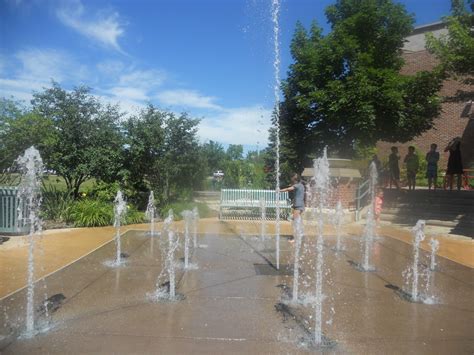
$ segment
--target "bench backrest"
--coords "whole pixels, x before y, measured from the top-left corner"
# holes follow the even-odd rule
[[[225,206],[260,207],[262,201],[264,202],[266,207],[274,207],[278,204],[276,191],[272,190],[241,189],[221,189],[221,205]],[[280,192],[279,206],[284,207],[290,207],[290,202],[288,196],[288,192]]]

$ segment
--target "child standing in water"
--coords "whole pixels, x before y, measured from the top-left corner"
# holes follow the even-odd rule
[[[438,165],[437,165],[440,158],[440,154],[436,151],[437,147],[437,144],[432,143],[430,147],[430,151],[426,154],[427,167],[426,176],[428,180],[428,186],[430,191],[432,186],[435,191],[436,190],[437,184],[437,177]]]
[[[296,223],[302,223],[302,213],[304,212],[305,202],[305,186],[301,181],[300,176],[295,172],[291,177],[292,185],[286,188],[280,190],[280,192],[287,192],[294,191],[292,204],[293,214],[293,223],[294,227],[293,229],[295,233]],[[294,242],[294,236],[289,239],[290,242]]]
[[[415,190],[416,180],[416,175],[419,168],[419,160],[418,156],[415,152],[415,147],[411,145],[408,149],[408,154],[405,156],[404,161],[405,165],[406,163],[407,174],[407,178],[408,186],[409,190]]]
[[[381,211],[382,213],[383,201],[384,193],[382,189],[379,189],[375,198],[375,204],[374,209],[375,209],[374,213],[376,222],[378,223],[380,221]]]

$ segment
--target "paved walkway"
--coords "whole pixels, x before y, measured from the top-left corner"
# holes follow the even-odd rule
[[[107,267],[104,261],[113,260],[115,251],[113,243],[109,243],[47,278],[47,294],[62,293],[66,298],[61,308],[52,314],[52,329],[29,340],[4,339],[2,352],[8,354],[53,353],[116,353],[205,354],[243,353],[260,354],[313,353],[319,350],[307,346],[313,323],[311,298],[303,297],[308,302],[296,305],[280,303],[291,295],[292,276],[273,274],[267,263],[275,263],[274,239],[233,233],[234,228],[255,228],[250,224],[209,222],[201,224],[200,247],[192,254],[192,262],[198,265],[198,270],[178,271],[178,292],[186,297],[180,302],[151,302],[148,296],[155,288],[156,278],[160,271],[160,252],[156,240],[139,231],[127,233],[123,239],[123,251],[130,255],[125,266],[118,268]],[[326,353],[385,354],[414,353],[421,354],[473,353],[473,336],[472,270],[443,258],[439,258],[439,269],[432,278],[429,291],[434,296],[435,304],[414,304],[401,299],[391,288],[403,287],[402,272],[411,261],[411,245],[389,237],[381,237],[376,241],[371,259],[377,271],[368,273],[359,272],[347,262],[358,262],[361,257],[358,237],[344,237],[345,253],[333,253],[334,238],[326,238],[325,245],[324,319],[323,333],[336,344]],[[23,323],[25,289],[1,301],[10,326]],[[314,238],[308,237],[300,274],[306,277],[299,292],[304,295],[310,293],[313,287],[311,262],[314,258]],[[293,247],[282,237],[281,264],[289,264],[292,259]],[[5,334],[7,326],[0,333]]]
[[[56,271],[88,254],[112,240],[115,232],[113,227],[100,227],[98,228],[82,228],[51,230],[45,231],[38,243],[38,249],[35,255],[37,266],[35,276],[37,280]],[[0,299],[24,287],[26,283],[28,248],[26,237],[12,237],[9,241],[0,246]],[[464,265],[474,268],[474,240],[467,238],[435,235],[440,242],[439,255]],[[260,234],[260,224],[256,221],[231,221],[221,222],[214,218],[200,220],[199,233],[211,233],[230,234],[234,233],[245,234]],[[405,229],[388,226],[381,226],[378,234],[391,237],[411,244],[412,237],[411,233]],[[363,226],[359,224],[350,224],[345,227],[344,233],[348,235],[362,235]],[[124,226],[121,231],[134,230],[148,230],[149,226],[145,224]],[[283,221],[281,234],[291,234],[291,226],[289,222]],[[273,224],[268,223],[267,230],[269,234],[275,233]],[[314,229],[307,225],[305,234],[314,235]],[[421,245],[425,250],[429,250],[428,239]],[[333,228],[326,228],[326,234],[334,234]],[[178,229],[182,229],[182,221],[177,223]],[[161,223],[157,223],[157,229],[161,229]],[[229,228],[222,228],[223,224]]]

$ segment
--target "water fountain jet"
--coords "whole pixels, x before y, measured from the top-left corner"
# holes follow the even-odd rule
[[[193,228],[193,247],[196,248],[198,247],[197,238],[198,225],[199,219],[199,215],[198,208],[196,207],[194,207],[192,211],[193,215],[192,214]]]
[[[116,258],[115,265],[117,266],[121,264],[123,255],[121,251],[121,236],[120,231],[121,223],[124,218],[126,211],[126,203],[124,199],[121,191],[119,190],[116,195],[114,202],[114,226],[116,230],[115,236],[116,252]]]
[[[362,262],[359,266],[360,271],[368,272],[371,271],[375,271],[374,267],[370,265],[370,255],[372,251],[373,241],[374,241],[376,224],[375,217],[375,198],[377,182],[378,177],[377,168],[374,162],[372,162],[369,167],[370,180],[369,181],[369,191],[370,201],[369,208],[367,213],[366,224],[363,232],[364,236],[362,240],[363,244],[363,258]]]
[[[29,243],[28,250],[27,289],[26,330],[25,337],[29,338],[35,335],[34,285],[35,260],[34,258],[36,237],[41,234],[42,229],[39,214],[42,200],[41,191],[41,185],[43,169],[43,163],[40,154],[34,147],[30,147],[16,161],[19,167],[21,174],[21,181],[18,187],[18,197],[19,201],[17,222],[29,226],[28,239]],[[26,211],[27,215],[23,215]]]
[[[274,80],[275,78],[274,89],[275,110],[274,112],[276,132],[275,131],[276,139],[276,158],[275,162],[276,182],[276,206],[275,210],[276,214],[275,228],[276,240],[276,269],[280,269],[280,100],[279,91],[281,86],[280,73],[280,54],[279,31],[280,0],[272,0],[271,15],[273,26],[274,57]]]
[[[189,247],[190,241],[190,229],[193,217],[193,212],[191,211],[186,210],[181,213],[182,217],[183,215],[184,223],[184,268],[187,269],[189,268],[189,253],[190,245]]]
[[[342,245],[341,236],[341,232],[344,215],[344,213],[340,199],[337,203],[334,215],[334,219],[333,219],[336,235],[336,245],[334,249],[336,251],[342,251],[345,249]]]
[[[151,191],[149,197],[146,210],[145,215],[146,216],[148,221],[150,221],[150,236],[154,236],[155,232],[155,211],[156,211],[154,195],[153,191]]]
[[[418,287],[419,285],[419,272],[418,268],[419,260],[419,250],[420,244],[425,238],[424,230],[425,226],[425,220],[418,220],[418,221],[412,230],[414,236],[413,241],[413,249],[414,255],[413,260],[413,264],[411,268],[411,298],[413,302],[417,302],[419,299]]]
[[[429,243],[431,248],[430,263],[430,269],[431,271],[435,271],[436,269],[436,255],[439,248],[439,242],[437,239],[431,238]]]
[[[296,220],[293,221],[293,225],[295,238],[295,251],[294,255],[293,284],[292,301],[297,303],[298,299],[299,272],[300,253],[303,235],[303,224],[301,216],[298,216]]]
[[[319,346],[322,342],[322,311],[323,295],[322,291],[323,281],[323,234],[324,222],[323,209],[327,201],[327,197],[329,193],[330,184],[329,175],[329,163],[327,157],[327,149],[325,148],[322,157],[314,160],[314,175],[316,195],[318,200],[317,215],[317,230],[316,253],[316,268],[315,307],[315,315],[314,342]]]

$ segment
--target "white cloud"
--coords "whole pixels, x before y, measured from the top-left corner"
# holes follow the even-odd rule
[[[120,100],[145,101],[149,99],[147,95],[145,90],[137,88],[129,87],[114,87],[111,89],[107,91],[112,95],[113,98]]]
[[[77,62],[66,53],[57,50],[32,48],[22,50],[9,57],[8,61],[4,61],[5,67],[0,76],[0,94],[4,96],[9,96],[13,95],[19,99],[28,100],[32,98],[32,91],[38,91],[45,87],[49,87],[52,79],[60,83],[64,81],[73,81],[76,85],[88,77],[88,71],[85,66]]]
[[[216,97],[204,96],[193,90],[188,90],[178,89],[176,90],[168,90],[160,92],[155,96],[163,105],[176,106],[182,106],[186,108],[196,108],[218,110],[222,110],[222,107],[214,103]]]
[[[137,113],[141,109],[145,107],[145,104],[142,102],[133,100],[128,98],[115,96],[107,94],[105,95],[94,95],[98,100],[105,104],[118,105],[121,112],[125,114],[124,118]]]
[[[254,107],[245,107],[229,109],[224,109],[224,112],[216,116],[204,118],[201,122],[199,128],[199,135],[204,141],[208,140],[212,140],[227,144],[233,144],[254,145],[258,144],[262,146],[266,145],[268,140],[268,130],[270,127],[271,110],[261,108],[254,105]]]
[[[80,0],[75,0],[63,4],[56,12],[56,15],[63,24],[71,28],[86,37],[96,41],[106,47],[114,49],[120,52],[123,52],[118,42],[119,38],[124,34],[123,24],[120,23],[119,18],[119,14],[116,12],[99,12],[94,15],[95,19],[89,19],[84,7]]]
[[[63,81],[67,77],[77,77],[84,73],[84,67],[76,64],[66,53],[57,50],[41,49],[32,48],[34,49],[22,50],[16,53],[15,57],[20,63],[18,74],[18,76],[27,80],[45,81],[46,82],[53,79],[59,82]]]
[[[125,69],[125,65],[123,62],[116,60],[104,60],[106,61],[99,62],[96,66],[99,71],[100,72],[106,75],[110,76],[114,76],[118,75],[124,71]]]
[[[151,89],[160,85],[164,82],[165,78],[165,74],[163,72],[156,70],[136,70],[125,74],[121,75],[119,79],[119,84],[123,86],[130,86],[143,88],[147,89]]]

